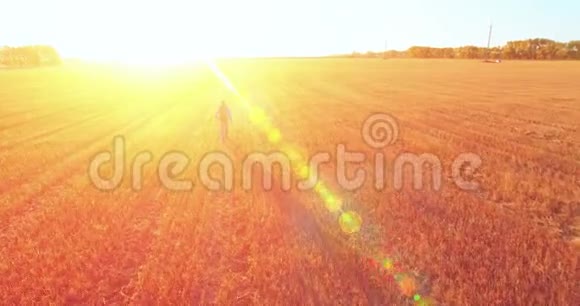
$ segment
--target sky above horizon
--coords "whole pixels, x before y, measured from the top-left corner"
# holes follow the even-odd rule
[[[486,1],[452,0],[431,1],[427,0],[392,1],[388,0],[318,0],[269,1],[261,0],[231,1],[221,0],[201,1],[167,0],[143,1],[94,0],[90,1],[74,0],[20,0],[2,3],[0,15],[0,45],[50,44],[56,47],[64,57],[76,57],[94,59],[117,59],[137,57],[148,58],[158,56],[178,58],[232,56],[311,56],[384,50],[386,41],[388,49],[404,50],[413,45],[440,47],[453,47],[465,45],[486,46],[490,21],[495,26],[491,45],[501,45],[510,40],[540,37],[563,41],[580,39],[580,24],[577,16],[580,11],[580,1],[518,0],[508,1],[490,0]]]

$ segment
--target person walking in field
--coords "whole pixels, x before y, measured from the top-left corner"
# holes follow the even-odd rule
[[[227,138],[228,140],[228,131],[229,123],[232,121],[231,114],[230,110],[226,104],[222,99],[221,105],[216,113],[216,117],[220,122],[221,143],[222,142],[223,144]]]

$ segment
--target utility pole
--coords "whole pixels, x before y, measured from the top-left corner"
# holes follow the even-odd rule
[[[489,55],[491,50],[490,49],[491,40],[492,34],[492,29],[493,27],[491,21],[490,24],[488,37],[487,50],[487,55],[488,53],[487,59],[489,59]]]

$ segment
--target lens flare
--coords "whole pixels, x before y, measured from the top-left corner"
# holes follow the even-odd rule
[[[297,148],[287,145],[286,145],[282,147],[282,150],[288,157],[292,162],[298,162],[305,163],[303,155]]]
[[[320,195],[324,197],[325,196],[328,194],[328,190],[324,185],[322,182],[318,182],[315,186],[315,191],[320,194]]]
[[[298,175],[299,173],[300,178],[305,179],[307,179],[309,176],[310,171],[308,167],[309,166],[303,165],[302,164],[299,168]]]
[[[414,292],[416,292],[416,285],[415,281],[412,277],[408,276],[404,276],[400,282],[399,283],[400,288],[403,294],[409,297],[413,296]]]
[[[383,268],[385,268],[387,270],[392,270],[393,268],[393,260],[389,258],[387,258],[383,260],[382,264]]]
[[[227,88],[236,94],[239,95],[238,91],[236,89],[233,85],[229,80],[222,72],[213,61],[208,60],[206,62],[208,66],[212,71],[224,84]]]
[[[413,298],[415,299],[416,305],[421,306],[428,306],[435,305],[435,304],[432,298],[421,296],[418,294],[415,295],[419,297],[418,299]]]
[[[281,133],[278,129],[274,128],[268,134],[268,140],[272,143],[276,144],[277,143],[281,140]]]
[[[251,107],[250,112],[250,121],[254,124],[259,125],[263,125],[267,122],[267,118],[266,114],[263,109],[262,109],[258,107]]]
[[[270,119],[262,108],[253,105],[240,94],[233,84],[214,62],[207,61],[210,70],[223,82],[225,86],[235,94],[239,103],[249,112],[249,118],[251,123],[261,130],[271,143],[280,145],[283,151],[290,159],[292,163],[293,169],[300,178],[307,179],[310,172],[310,169],[305,158],[304,150],[288,143],[280,143],[282,139],[280,130],[273,127]],[[340,212],[339,220],[339,224],[342,231],[348,234],[353,234],[359,232],[362,226],[362,219],[360,215],[354,211],[342,212],[343,200],[332,192],[323,182],[320,181],[315,185],[314,190],[323,201],[326,209],[332,213]],[[431,305],[429,297],[423,297],[416,293],[416,284],[414,278],[401,273],[397,273],[393,277],[398,284],[403,295],[413,299],[417,305]],[[364,255],[372,261],[373,266],[377,267],[381,267],[390,272],[394,269],[394,261],[390,258],[386,258],[381,261],[370,256]]]
[[[362,224],[362,219],[359,214],[353,211],[350,211],[342,213],[339,219],[339,224],[344,233],[351,234],[356,233],[360,231]]]
[[[339,199],[334,196],[329,194],[324,199],[326,208],[332,213],[338,212],[342,210],[342,200]]]

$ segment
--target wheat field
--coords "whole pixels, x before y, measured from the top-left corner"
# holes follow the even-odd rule
[[[580,62],[507,62],[496,64],[457,60],[249,59],[217,61],[214,70],[203,64],[171,68],[154,68],[75,64],[52,68],[0,70],[0,298],[3,304],[111,304],[412,305],[572,305],[578,303],[580,175]],[[249,190],[242,189],[236,176],[233,191],[210,191],[199,182],[196,163],[209,152],[225,152],[236,164],[251,152],[270,152],[291,149],[307,156],[323,151],[335,156],[338,143],[371,157],[381,150],[390,157],[406,152],[433,154],[442,160],[444,176],[442,190],[414,190],[408,180],[402,190],[394,190],[391,181],[379,192],[369,183],[354,191],[341,189],[334,174],[336,163],[324,164],[320,175],[341,201],[342,209],[356,212],[363,221],[359,231],[348,234],[340,227],[340,213],[329,209],[317,191],[282,190],[276,175],[272,191],[256,185]],[[125,175],[118,189],[101,191],[89,180],[89,163],[100,152],[112,150],[114,136],[122,136],[126,143]],[[379,112],[396,117],[400,131],[397,143],[379,150],[366,145],[361,136],[361,127],[368,115]],[[169,152],[184,152],[192,161],[179,177],[192,179],[195,187],[189,191],[169,190],[162,185],[155,165]],[[455,156],[466,151],[481,156],[481,166],[470,175],[481,186],[475,191],[460,190],[450,180],[449,166]],[[233,116],[229,142],[221,144],[215,113],[222,99],[230,105]],[[132,189],[130,161],[140,152],[151,152],[153,160],[144,167],[142,189]],[[276,133],[263,133],[248,106],[260,110]],[[348,165],[350,175],[361,165]],[[212,175],[220,176],[220,168],[212,168]],[[104,177],[114,170],[104,166]],[[361,167],[372,168],[370,158]]]

